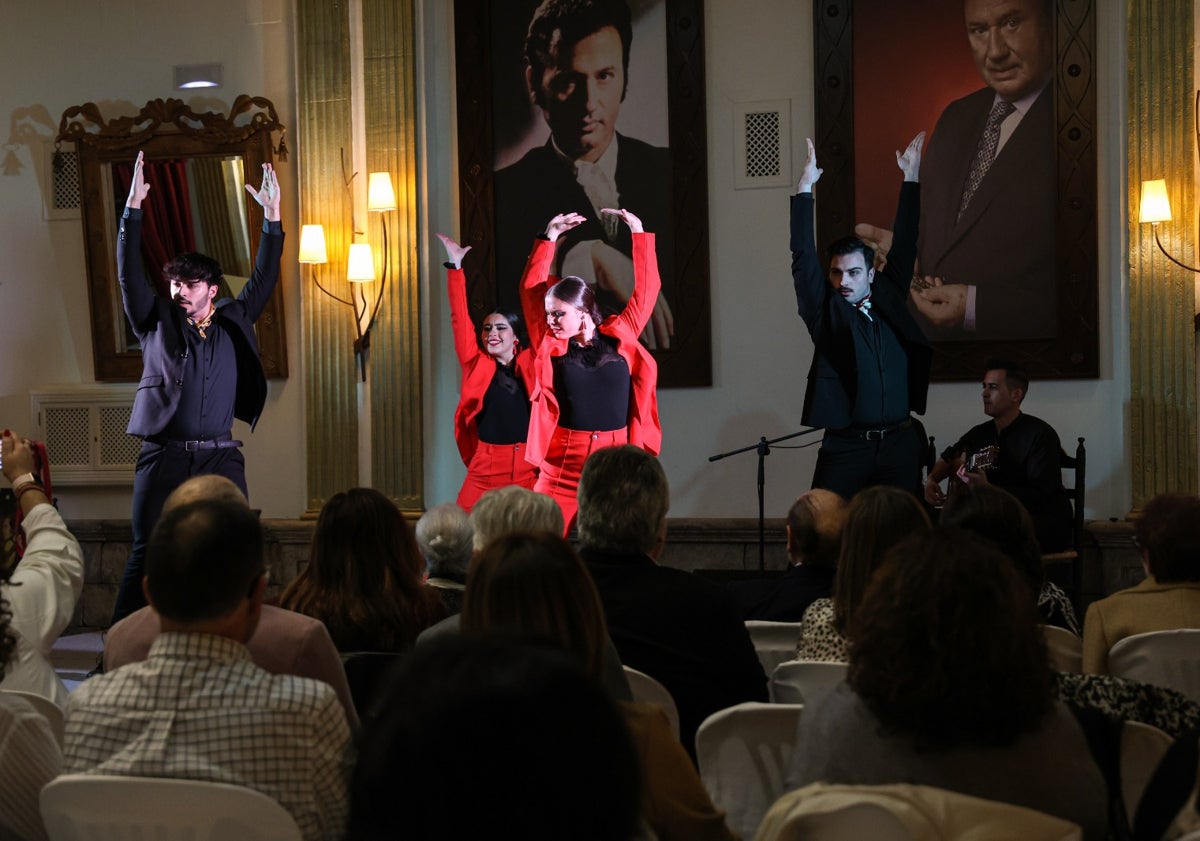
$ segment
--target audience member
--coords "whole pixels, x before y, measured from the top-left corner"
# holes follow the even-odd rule
[[[46,495],[39,479],[30,441],[5,430],[0,440],[2,472],[11,485],[23,515],[22,525],[27,541],[24,555],[0,590],[0,597],[8,602],[11,617],[9,627],[16,640],[14,657],[5,672],[4,688],[31,692],[46,697],[61,706],[67,701],[67,690],[48,659],[52,645],[70,622],[83,587],[83,561],[81,548]]]
[[[427,566],[427,585],[436,588],[449,613],[457,615],[461,610],[468,567],[473,553],[473,531],[466,512],[455,503],[444,503],[428,510],[419,518],[415,527],[415,539]]]
[[[547,534],[513,534],[491,542],[474,561],[463,617],[463,634],[472,635],[511,632],[549,641],[571,653],[594,679],[601,680],[606,652],[607,632],[599,596],[586,568],[562,536]],[[661,708],[648,703],[622,702],[618,705],[632,734],[642,773],[642,816],[660,841],[733,841],[722,814],[712,803],[690,759],[672,730]]]
[[[1200,498],[1192,494],[1166,493],[1152,499],[1135,522],[1135,538],[1140,549],[1147,577],[1137,585],[1092,603],[1086,612],[1083,640],[1083,670],[1088,673],[1107,674],[1109,650],[1121,639],[1137,634],[1181,628],[1200,628]]]
[[[609,632],[624,664],[651,675],[666,687],[678,706],[683,746],[693,754],[696,729],[709,714],[740,702],[767,700],[766,677],[733,599],[726,587],[680,570],[657,565],[656,559],[665,545],[669,489],[666,476],[657,459],[637,446],[627,445],[596,450],[585,462],[578,489],[578,537],[581,553],[601,597]]]
[[[287,675],[273,675],[254,665],[245,645],[259,620],[266,583],[262,530],[257,517],[242,504],[202,499],[179,507],[161,517],[147,548],[144,589],[163,626],[146,660],[87,680],[71,695],[66,710],[63,772],[187,778],[227,783],[256,789],[280,803],[295,818],[305,840],[343,838],[351,748],[347,720],[332,688],[319,681]]]
[[[410,648],[421,631],[448,615],[436,589],[424,586],[424,562],[410,527],[394,504],[379,491],[369,488],[355,488],[333,495],[321,509],[313,539],[309,563],[288,586],[280,597],[279,606],[322,620],[340,652],[401,652]]]
[[[1080,824],[1086,840],[1099,841],[1107,836],[1107,800],[1105,780],[1092,759],[1084,733],[1068,708],[1053,699],[1055,680],[1028,589],[1009,560],[985,542],[968,533],[947,530],[927,538],[914,537],[892,550],[873,578],[848,630],[853,641],[847,681],[805,709],[800,724],[790,786],[799,787],[815,782],[858,785],[909,783],[933,786],[1041,811]]]
[[[875,571],[882,563],[887,551],[909,535],[928,535],[932,529],[927,513],[913,495],[896,487],[880,485],[859,492],[849,504],[834,581],[833,597],[816,599],[804,613],[795,658],[809,661],[844,662],[848,660],[847,631]]]
[[[357,729],[358,719],[341,659],[323,623],[310,617],[264,603],[260,619],[246,645],[255,664],[273,674],[314,678],[330,685],[336,692],[346,712],[348,724]],[[161,620],[152,606],[146,606],[134,612],[110,628],[104,636],[103,669],[108,673],[129,663],[144,661],[161,630]],[[186,481],[168,496],[163,507],[164,513],[191,502],[202,500],[220,500],[247,507],[247,499],[238,486],[227,478],[216,474],[202,474]]]
[[[471,511],[469,521],[474,533],[473,544],[474,551],[478,552],[493,539],[514,532],[538,532],[547,531],[563,534],[564,526],[561,510],[550,496],[518,486],[510,486],[486,492]]]
[[[1028,374],[1015,361],[987,360],[982,385],[983,410],[990,420],[971,428],[953,445],[947,448],[931,470],[924,487],[926,501],[935,506],[943,505],[946,496],[939,483],[949,478],[952,494],[960,485],[997,484],[1017,497],[1032,517],[1038,541],[1043,552],[1055,552],[1070,548],[1072,541],[1072,508],[1062,483],[1060,440],[1054,428],[1039,418],[1023,413],[1022,408],[1029,386]],[[986,469],[969,470],[971,459],[987,451],[996,453]]]
[[[1064,628],[1079,636],[1080,630],[1073,605],[1064,591],[1054,583],[1046,580],[1041,551],[1031,516],[1015,496],[997,486],[988,484],[973,484],[957,489],[947,500],[939,518],[940,525],[969,531],[989,541],[1012,561],[1036,598],[1036,604],[1043,623]]]
[[[637,760],[627,729],[612,699],[565,652],[501,638],[448,636],[417,648],[401,662],[382,693],[378,717],[368,720],[353,780],[349,837],[359,841],[451,841],[495,837],[540,841],[629,841],[638,821],[640,783]]]
[[[834,492],[817,488],[802,494],[793,504],[788,512],[786,528],[789,566],[783,576],[730,582],[730,587],[739,606],[743,619],[788,622],[799,622],[810,604],[817,599],[830,597],[846,514],[846,501]]]

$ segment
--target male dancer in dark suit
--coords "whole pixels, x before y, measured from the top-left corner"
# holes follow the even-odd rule
[[[118,238],[117,259],[124,310],[141,345],[144,365],[127,432],[145,439],[136,466],[132,506],[132,546],[114,608],[113,623],[146,604],[142,586],[145,546],[169,494],[192,475],[211,474],[226,476],[246,494],[244,459],[231,432],[234,417],[255,426],[266,402],[267,383],[259,357],[254,324],[269,300],[279,276],[283,242],[279,186],[271,165],[264,163],[261,188],[245,187],[264,210],[263,232],[252,275],[236,300],[215,300],[222,273],[217,262],[201,254],[182,254],[163,267],[172,298],[158,296],[145,278],[141,250],[142,205],[151,190],[143,175],[144,157],[139,152]]]
[[[874,251],[857,237],[843,237],[828,247],[829,263],[827,276],[817,255],[813,227],[813,186],[821,175],[812,141],[808,140],[808,155],[791,208],[792,271],[799,313],[813,340],[814,348],[802,418],[804,424],[826,428],[811,486],[829,489],[848,499],[864,487],[889,483],[917,492],[920,477],[919,456],[922,447],[909,413],[925,411],[931,353],[926,340],[905,306],[915,257],[920,196],[917,181],[924,135],[918,134],[896,161],[904,175],[895,225],[895,238],[885,266],[877,272],[873,267]]]
[[[1056,332],[1055,234],[1057,173],[1054,141],[1053,34],[1051,0],[965,0],[964,8],[969,40],[977,68],[987,87],[946,106],[933,132],[920,173],[922,191],[918,269],[923,281],[914,283],[912,300],[931,339],[1026,339],[1052,337]]]
[[[675,327],[665,295],[672,293],[674,280],[669,149],[655,147],[615,131],[626,89],[632,29],[630,10],[625,0],[545,0],[533,15],[526,42],[526,80],[533,103],[540,107],[551,134],[545,145],[530,150],[516,163],[495,174],[497,284],[501,301],[517,307],[519,283],[531,240],[541,233],[547,219],[564,212],[579,212],[587,221],[562,236],[551,275],[577,275],[594,287],[604,315],[620,312],[633,293],[632,240],[627,228],[600,215],[600,208],[619,207],[632,210],[657,237],[657,254],[664,287],[643,337],[650,347],[668,347]]]

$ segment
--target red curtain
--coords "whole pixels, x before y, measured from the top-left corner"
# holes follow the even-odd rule
[[[191,204],[186,172],[187,160],[171,160],[145,161],[143,173],[145,182],[152,188],[143,204],[142,255],[147,277],[161,296],[169,297],[169,290],[162,273],[163,266],[177,255],[195,251],[195,243]],[[132,163],[115,163],[113,167],[115,191],[123,211],[123,197],[128,195],[132,177]]]

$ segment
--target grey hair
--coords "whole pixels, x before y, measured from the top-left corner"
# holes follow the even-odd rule
[[[654,456],[635,445],[601,448],[590,455],[584,465],[578,488],[577,534],[581,546],[605,551],[649,553],[659,541],[669,504],[669,485],[661,464]]]
[[[552,497],[514,485],[487,491],[473,507],[469,519],[474,531],[474,547],[477,552],[493,540],[504,535],[516,532],[548,532],[561,535],[564,530],[562,511]]]
[[[444,503],[428,510],[419,519],[415,527],[415,537],[421,553],[426,562],[431,577],[439,577],[465,583],[469,563],[473,553],[473,530],[466,512],[454,503]]]

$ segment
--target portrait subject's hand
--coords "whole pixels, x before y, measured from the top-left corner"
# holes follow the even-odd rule
[[[644,233],[643,223],[639,218],[629,210],[609,208],[602,208],[600,213],[615,215],[621,219],[629,226],[631,233]]]
[[[875,249],[874,268],[878,273],[887,263],[887,255],[893,243],[893,231],[867,223],[859,223],[855,225],[855,235],[870,245]]]
[[[437,236],[444,246],[447,256],[447,261],[457,268],[461,268],[464,256],[471,250],[472,246],[463,246],[449,236],[439,233],[438,232]]]
[[[818,168],[814,144],[810,137],[806,139],[808,153],[805,164],[798,184],[797,193],[811,192],[813,186],[819,179],[823,173],[822,169]]]
[[[264,209],[264,216],[267,221],[280,221],[280,191],[276,175],[271,164],[265,162],[262,166],[263,175],[261,185],[257,190],[250,184],[245,185],[246,189],[254,199]]]
[[[910,295],[918,311],[933,325],[943,327],[961,327],[964,323],[966,314],[967,286],[963,284],[943,284],[942,278],[926,276],[925,281],[927,285],[920,290],[914,286],[910,291]]]
[[[130,190],[126,203],[126,208],[140,209],[150,190],[150,185],[144,181],[144,153],[139,151],[134,166]]]
[[[585,222],[586,218],[582,215],[578,213],[565,213],[557,215],[550,220],[545,231],[545,238],[551,242],[556,242],[559,236],[567,231],[572,229]]]
[[[903,153],[896,151],[896,157],[897,163],[903,174],[905,182],[917,182],[920,166],[922,149],[925,138],[925,132],[921,131],[914,138]]]
[[[634,294],[635,282],[631,258],[606,243],[595,241],[590,249],[597,287],[611,293],[625,305]],[[674,335],[673,315],[666,300],[660,291],[650,319],[640,337],[649,349],[670,348],[670,337]]]

